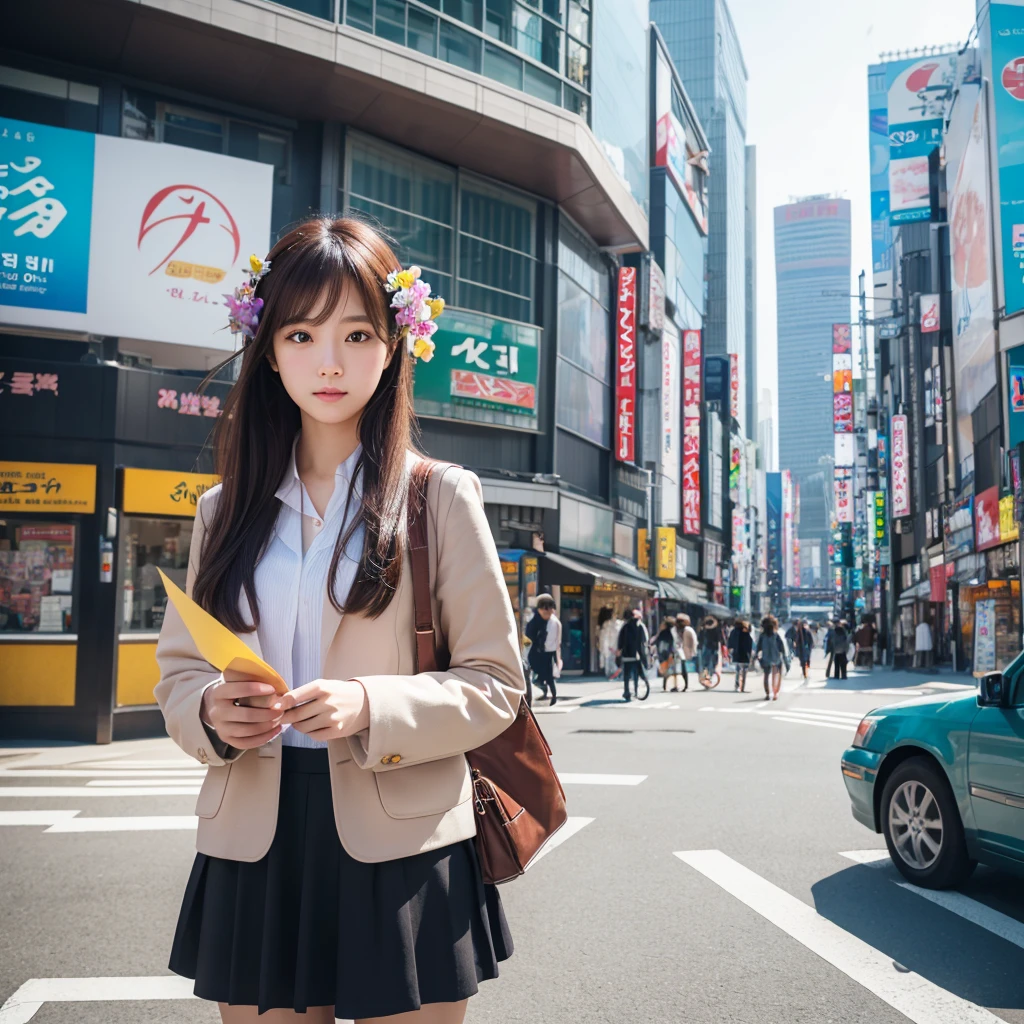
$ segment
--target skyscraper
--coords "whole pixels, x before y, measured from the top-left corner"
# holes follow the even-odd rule
[[[757,249],[756,217],[757,213],[756,194],[756,146],[748,145],[745,149],[745,299],[746,303],[745,320],[745,393],[747,437],[757,441],[758,421],[757,354],[757,275],[756,271]]]
[[[832,384],[832,324],[850,322],[851,262],[850,201],[824,196],[814,196],[774,209],[776,277],[777,297],[779,462],[800,484],[802,510],[801,529],[805,567],[815,564],[811,550],[825,540],[829,531],[826,492],[833,487],[832,468],[834,454]]]
[[[735,353],[740,356],[741,374],[746,378],[752,371],[746,359],[747,341],[746,298],[747,294],[745,188],[747,158],[745,142],[747,70],[726,0],[650,0],[650,18],[658,25],[708,138],[710,148],[708,276],[708,298],[705,325],[705,353],[712,355]],[[745,435],[755,429],[747,422],[750,402],[742,401],[739,413]]]

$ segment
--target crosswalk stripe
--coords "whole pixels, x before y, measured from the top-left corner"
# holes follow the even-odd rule
[[[853,725],[843,724],[839,724],[808,718],[800,718],[779,714],[771,714],[770,717],[777,721],[806,725],[844,730],[850,732],[854,729]]]
[[[108,789],[90,788],[86,786],[31,786],[27,787],[13,786],[0,786],[0,800],[8,798],[101,797],[175,795],[197,795],[201,787],[197,784],[192,786],[151,786],[135,788],[112,788]]]
[[[948,992],[914,972],[895,969],[891,958],[822,916],[812,907],[763,878],[718,850],[675,852],[676,856],[791,937],[917,1024],[1003,1024],[1000,1019],[986,1009]]]
[[[563,825],[550,839],[530,865],[530,869],[541,859],[554,849],[561,845],[587,825],[593,822],[595,818],[570,816]]]
[[[808,714],[801,711],[787,708],[788,709],[778,709],[772,713],[784,714],[789,717],[804,720],[808,722],[829,722],[851,728],[856,728],[861,718],[844,718],[836,715],[816,714]]]
[[[95,778],[100,774],[114,780],[129,780],[137,778],[146,780],[202,778],[206,773],[206,767],[198,767],[194,769],[133,771],[123,770],[104,772],[99,769],[88,770],[0,769],[0,779],[51,778]]]
[[[825,716],[831,718],[849,718],[858,723],[864,716],[864,712],[853,712],[830,709],[821,709],[815,708],[801,707],[798,709],[790,709],[795,713]]]
[[[940,891],[925,889],[904,881],[897,881],[899,886],[943,908],[1017,946],[1024,949],[1024,923],[1021,922],[961,893],[950,891]]]
[[[44,831],[48,833],[86,833],[173,830],[196,830],[198,826],[198,818],[194,815],[163,815],[141,816],[67,818],[59,820]]]
[[[884,866],[891,861],[888,851],[884,850],[862,850],[841,852],[839,855],[856,863],[867,866]]]
[[[141,788],[152,787],[162,789],[169,787],[188,785],[201,785],[202,779],[198,778],[177,779],[173,778],[161,779],[99,779],[93,778],[85,784],[89,787],[124,788]]]
[[[37,826],[44,825],[51,826],[70,819],[80,813],[78,810],[30,810],[28,811],[0,811],[0,826]]]
[[[623,786],[637,786],[649,777],[645,775],[566,773],[558,772],[558,776],[563,785],[600,785]]]

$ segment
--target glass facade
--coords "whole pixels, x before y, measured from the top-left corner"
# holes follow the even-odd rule
[[[77,625],[73,594],[76,541],[76,528],[74,524],[13,518],[0,520],[0,633],[72,633]]]
[[[570,110],[589,121],[591,80],[591,0],[341,0],[338,11],[345,24],[494,80]],[[278,0],[287,6],[328,19],[333,19],[333,0]]]
[[[833,415],[831,380],[832,372],[832,323],[850,323],[851,260],[850,201],[824,198],[774,208],[777,304],[779,460],[800,484],[801,505],[800,538],[805,548],[826,538],[830,529],[824,496],[832,489]]]
[[[556,408],[556,424],[605,448],[611,447],[611,417],[613,388],[611,323],[613,298],[610,273],[602,256],[564,221],[559,233],[558,260],[558,360]]]
[[[657,168],[652,173],[653,191],[651,230],[651,245],[655,258],[665,273],[666,285],[666,298],[675,308],[675,320],[681,328],[701,329],[706,308],[707,286],[705,279],[707,239],[698,228],[691,211],[663,169]]]
[[[650,0],[651,15],[665,39],[674,62],[708,138],[710,149],[708,275],[709,282],[705,328],[705,351],[709,354],[737,353],[743,358],[746,347],[745,189],[746,162],[745,141],[747,74],[738,40],[725,0]],[[741,419],[746,409],[741,404]]]
[[[537,203],[524,196],[383,142],[352,132],[346,142],[346,192],[340,205],[363,214],[383,227],[396,243],[400,260],[420,266],[433,288],[453,306],[527,323],[535,322]]]
[[[608,158],[637,201],[646,211],[648,207],[648,142],[647,138],[648,52],[649,13],[647,0],[618,0],[597,4],[593,16],[593,45],[594,59],[600,72],[594,79],[592,91],[593,108],[592,127]]]

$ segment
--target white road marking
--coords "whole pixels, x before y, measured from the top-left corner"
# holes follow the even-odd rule
[[[976,683],[959,683],[936,681],[931,681],[925,684],[930,688],[941,690],[952,690],[950,691],[960,690],[977,689]]]
[[[193,815],[156,815],[150,816],[95,817],[62,819],[45,830],[46,833],[85,833],[174,830],[196,830],[198,826],[198,818]]]
[[[855,712],[827,709],[822,709],[803,707],[791,710],[803,714],[820,715],[832,718],[850,718],[856,722],[858,722],[863,718],[865,713],[861,712]]]
[[[107,778],[114,780],[124,779],[128,780],[136,778],[157,780],[164,779],[181,780],[205,777],[206,767],[198,767],[194,769],[166,770],[133,770],[120,769],[107,772],[100,769],[85,770],[75,769],[62,770],[52,769],[20,769],[14,768],[0,769],[0,779],[51,778],[94,778],[101,773]]]
[[[781,714],[791,718],[805,721],[809,723],[824,722],[838,724],[853,729],[857,727],[862,716],[847,718],[837,715],[832,715],[820,713],[811,713],[796,709],[776,709],[770,714]]]
[[[32,786],[28,787],[10,786],[0,786],[0,800],[8,798],[97,797],[145,796],[166,795],[197,795],[200,790],[199,785],[189,786],[180,786],[124,788],[99,789],[82,786],[61,787],[57,786]]]
[[[675,852],[675,856],[705,876],[791,937],[917,1024],[1000,1024],[1000,1019],[986,1009],[948,992],[914,972],[898,969],[891,958],[817,913],[813,908],[717,850]]]
[[[174,975],[146,977],[59,978],[32,979],[24,983],[0,1008],[0,1024],[27,1024],[47,1002],[87,1002],[189,1000],[198,998],[193,993],[194,981]],[[350,1020],[339,1024],[353,1024]]]
[[[192,779],[193,778],[178,779],[171,778],[165,779],[99,779],[93,778],[85,784],[89,787],[124,788],[143,788],[150,787],[162,789],[169,787],[188,785],[201,785],[202,778]]]
[[[855,691],[837,691],[839,692],[871,694],[872,695],[887,695],[916,696],[925,695],[927,691],[918,689],[908,689],[896,687],[884,688]]]
[[[0,826],[51,826],[73,818],[81,812],[77,810],[31,810],[29,811],[0,811]]]
[[[853,724],[840,724],[813,719],[788,716],[784,714],[771,714],[770,716],[775,720],[783,722],[844,730],[850,733],[854,730]]]
[[[883,867],[891,862],[889,854],[885,848],[881,850],[862,850],[841,852],[839,855],[858,864],[875,867],[879,866]]]
[[[593,822],[595,818],[583,817],[574,817],[570,816],[563,825],[554,835],[530,864],[529,868],[535,867],[536,863],[554,849],[561,845],[587,825]]]
[[[601,785],[624,786],[637,786],[649,777],[645,775],[566,773],[558,772],[558,777],[563,784]]]
[[[930,890],[919,887],[905,881],[897,881],[899,886],[928,900],[1005,940],[1024,949],[1024,923],[1021,922],[959,892]]]

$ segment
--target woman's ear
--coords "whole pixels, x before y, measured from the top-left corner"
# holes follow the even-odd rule
[[[279,373],[279,368],[272,348],[267,351],[267,361],[274,373]]]

